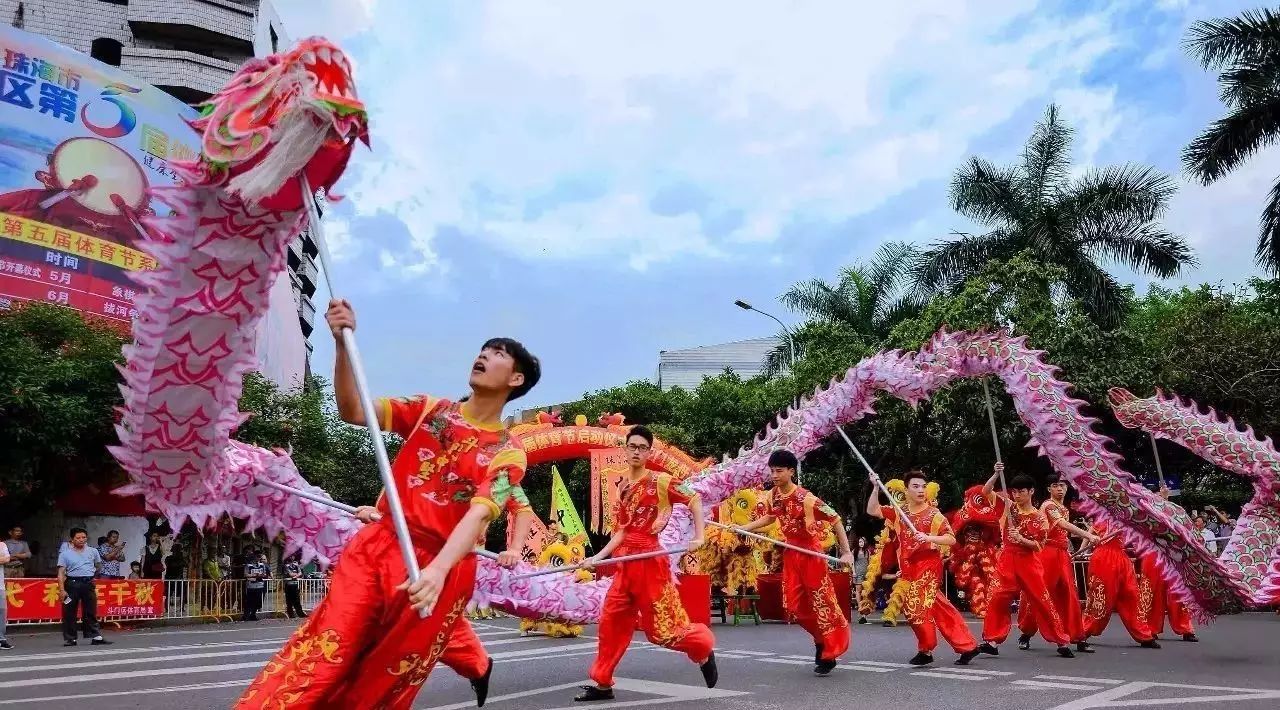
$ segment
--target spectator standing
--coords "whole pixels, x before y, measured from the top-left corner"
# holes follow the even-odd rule
[[[188,584],[183,582],[185,578],[187,565],[182,546],[175,542],[171,547],[169,556],[164,559],[165,598],[171,600],[176,600],[179,609],[185,610],[188,602]]]
[[[125,543],[121,542],[119,532],[112,529],[98,547],[98,552],[102,562],[101,571],[102,578],[109,579],[124,579],[121,569],[121,564],[125,559]]]
[[[111,643],[102,637],[96,618],[96,608],[97,604],[94,577],[95,571],[104,564],[97,549],[88,546],[88,533],[82,528],[72,528],[70,544],[61,550],[58,560],[58,576],[63,606],[63,626],[64,646],[77,646],[76,627],[77,607],[81,608],[82,624],[81,630],[85,638],[91,638],[91,645],[107,645]]]
[[[1215,555],[1218,553],[1218,547],[1214,532],[1207,528],[1206,521],[1202,514],[1194,518],[1193,525],[1195,529],[1202,539],[1209,552]]]
[[[23,538],[24,531],[20,525],[13,525],[8,532],[9,537],[4,541],[4,545],[7,549],[8,562],[4,564],[4,573],[7,578],[12,579],[25,577],[25,566],[32,555],[29,545]]]
[[[302,568],[297,555],[289,558],[284,567],[284,587],[286,603],[286,615],[292,618],[307,618],[307,614],[303,610],[300,597],[300,580],[303,575]]]
[[[125,578],[129,580],[138,580],[142,579],[142,566],[140,562],[135,561],[130,563],[130,574]]]
[[[245,565],[245,576],[246,577],[244,611],[243,621],[258,621],[257,613],[261,608],[266,586],[266,580],[270,575],[269,567],[264,554],[250,554]]]
[[[6,635],[7,617],[7,595],[5,592],[5,567],[10,561],[10,556],[6,545],[0,545],[0,650],[11,650],[13,647],[7,639]]]
[[[161,536],[159,532],[152,532],[149,536],[148,544],[144,547],[141,567],[143,579],[160,579],[164,577],[164,557],[161,542]]]

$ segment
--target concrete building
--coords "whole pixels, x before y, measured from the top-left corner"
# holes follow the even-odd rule
[[[762,374],[766,355],[783,343],[780,339],[770,337],[660,352],[656,381],[660,388],[667,390],[677,386],[687,390],[694,390],[706,377],[715,377],[729,368],[745,379]]]
[[[30,0],[0,0],[0,18],[17,28],[43,36],[109,64],[190,104],[198,103],[223,86],[245,60],[289,48],[290,42],[279,16],[268,0]],[[312,300],[318,283],[317,246],[309,233],[304,233],[290,248],[288,258],[290,279],[309,356],[316,308]]]

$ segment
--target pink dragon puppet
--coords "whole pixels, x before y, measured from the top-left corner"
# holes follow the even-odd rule
[[[327,562],[335,558],[359,524],[347,514],[256,484],[263,479],[323,495],[302,479],[287,455],[231,441],[230,435],[247,416],[237,410],[244,374],[255,367],[254,342],[257,324],[267,311],[269,287],[286,268],[286,247],[301,231],[305,213],[299,177],[305,175],[313,186],[330,188],[342,174],[356,140],[367,140],[365,109],[356,97],[349,60],[328,41],[313,37],[286,54],[248,61],[204,106],[201,116],[191,124],[201,135],[201,153],[196,161],[175,166],[184,185],[152,189],[152,196],[173,208],[172,216],[137,216],[144,233],[138,244],[157,259],[159,270],[133,273],[146,292],[136,304],[140,315],[133,326],[134,342],[125,348],[118,446],[110,449],[132,479],[118,494],[143,494],[150,508],[168,517],[176,527],[189,519],[199,526],[229,514],[272,536],[283,532],[288,549]]]

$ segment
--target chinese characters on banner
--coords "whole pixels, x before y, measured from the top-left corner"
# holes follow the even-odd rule
[[[630,468],[627,455],[624,449],[598,449],[591,452],[592,497],[591,504],[591,523],[593,531],[602,534],[612,534],[614,527],[614,506],[620,498],[620,492],[628,477]]]
[[[0,28],[0,310],[24,301],[40,301],[68,307],[127,326],[138,315],[134,304],[140,289],[126,274],[158,267],[153,258],[136,247],[139,219],[166,209],[147,195],[151,187],[178,184],[171,162],[195,158],[198,138],[183,119],[196,117],[195,110],[155,88],[70,49],[8,26]]]
[[[161,617],[164,610],[164,583],[159,580],[96,580],[95,584],[99,618],[114,617]],[[4,584],[7,600],[9,621],[54,621],[62,619],[62,596],[56,579],[21,579],[6,580]]]
[[[535,516],[533,524],[521,549],[521,557],[523,561],[536,565],[538,558],[550,535],[548,528]],[[513,549],[514,521],[509,518],[507,529],[507,549]]]

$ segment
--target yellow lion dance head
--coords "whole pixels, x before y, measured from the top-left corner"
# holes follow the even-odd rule
[[[892,479],[884,485],[890,492],[895,502],[900,506],[905,506],[907,501],[906,484],[900,479]],[[940,485],[936,482],[928,482],[926,486],[926,497],[927,501],[930,505],[937,506],[938,498],[940,491]]]
[[[586,559],[585,549],[588,541],[586,535],[582,534],[570,537],[561,534],[545,544],[538,558],[540,567],[561,567],[580,563]],[[588,581],[593,578],[591,572],[583,570],[577,570],[574,576],[580,581]]]

